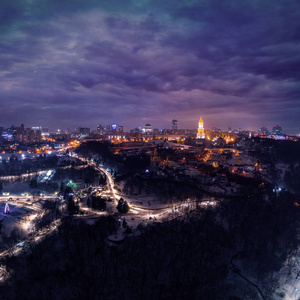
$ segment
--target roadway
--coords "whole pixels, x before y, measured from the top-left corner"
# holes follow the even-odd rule
[[[192,206],[195,202],[187,198],[186,202],[174,204],[168,206],[153,208],[147,208],[133,203],[131,200],[124,196],[119,194],[114,187],[114,183],[112,175],[103,166],[99,166],[94,162],[89,161],[81,157],[76,156],[79,159],[86,162],[96,170],[105,174],[107,179],[107,187],[108,191],[101,193],[104,194],[109,195],[112,200],[111,202],[107,202],[107,212],[99,212],[87,207],[81,207],[81,210],[85,211],[87,214],[74,216],[77,218],[88,218],[93,219],[104,215],[108,215],[110,210],[110,214],[117,215],[121,217],[126,217],[126,220],[129,226],[134,227],[141,223],[162,221],[170,216],[175,217],[184,213],[185,209]],[[37,243],[46,236],[52,233],[61,224],[61,218],[55,220],[48,226],[32,233],[30,237],[7,250],[0,253],[0,258],[10,255],[16,255],[24,250],[26,251],[32,243]],[[21,207],[25,206],[32,209],[33,211],[40,212],[44,211],[38,203],[40,200],[36,201],[29,206],[28,206],[28,196],[11,195],[9,196],[0,196],[0,201],[5,201],[9,198],[15,199],[15,202],[8,202],[14,205]],[[127,201],[130,208],[129,212],[125,215],[119,214],[116,208],[120,197]],[[204,201],[199,204],[205,206],[215,205],[216,201]],[[5,270],[5,266],[0,266],[0,274],[2,271],[2,279],[6,278],[7,274]],[[44,196],[42,200],[51,199],[55,202],[57,197],[51,196]],[[52,171],[46,174],[47,178],[51,176],[53,172]],[[29,226],[31,221],[29,220],[24,226]],[[118,231],[122,230],[120,227]]]
[[[94,162],[89,161],[84,158],[78,156],[76,157],[87,163],[96,170],[105,174],[107,178],[107,185],[109,190],[109,194],[113,201],[106,204],[111,207],[113,214],[118,214],[116,207],[121,196],[128,203],[130,210],[126,215],[122,215],[122,217],[127,217],[127,219],[134,218],[138,218],[145,222],[162,221],[173,214],[174,217],[178,216],[178,214],[182,214],[186,208],[191,207],[197,201],[192,201],[188,199],[184,202],[177,203],[162,207],[153,208],[149,208],[145,207],[135,204],[129,199],[123,195],[119,195],[114,186],[114,182],[112,176],[105,167],[99,166]],[[216,205],[216,201],[209,201],[205,200],[199,204],[204,207]],[[91,209],[87,208],[85,209],[87,212],[91,212]],[[132,221],[128,223],[133,223]],[[92,212],[95,214],[95,211]],[[103,211],[101,214],[103,215]]]

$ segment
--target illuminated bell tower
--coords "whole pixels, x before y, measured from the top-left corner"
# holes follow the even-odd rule
[[[200,119],[198,123],[197,139],[205,139],[204,124],[203,119],[202,121],[202,117],[200,117]]]

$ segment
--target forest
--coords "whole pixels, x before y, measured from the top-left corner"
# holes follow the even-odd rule
[[[279,290],[282,282],[288,282],[298,271],[296,261],[292,259],[298,252],[298,242],[300,216],[299,197],[286,192],[276,195],[266,197],[255,197],[246,199],[225,199],[213,208],[204,208],[196,204],[176,218],[169,218],[163,223],[154,223],[148,226],[139,226],[140,235],[136,237],[128,237],[122,245],[111,246],[107,242],[107,236],[114,233],[119,223],[113,216],[101,217],[92,225],[71,217],[65,217],[57,232],[47,237],[40,243],[32,246],[28,252],[16,257],[12,256],[3,261],[12,275],[0,288],[1,298],[6,299],[233,299],[278,299],[284,297],[284,292]]]

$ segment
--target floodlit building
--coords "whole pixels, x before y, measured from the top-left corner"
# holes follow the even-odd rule
[[[198,123],[197,138],[198,139],[205,139],[204,124],[203,119],[202,121],[202,117],[200,117],[200,119]]]
[[[147,123],[145,126],[145,133],[151,133],[152,132],[152,128],[151,124]]]
[[[45,136],[49,136],[49,129],[46,127],[42,127],[41,130],[41,135]]]
[[[112,124],[111,127],[113,132],[116,132],[117,128],[117,124]]]

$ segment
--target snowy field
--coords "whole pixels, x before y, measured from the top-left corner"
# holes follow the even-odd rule
[[[0,245],[1,247],[2,240],[2,236],[4,235],[8,236],[15,226],[16,227],[21,230],[26,235],[27,235],[31,232],[30,227],[28,231],[27,221],[30,217],[35,211],[36,210],[32,207],[29,208],[22,204],[19,204],[9,203],[9,210],[10,210],[9,214],[5,214],[4,211],[6,201],[2,200],[0,200],[0,220],[2,220],[2,225],[3,223],[4,227],[2,230],[2,235],[0,235]]]

